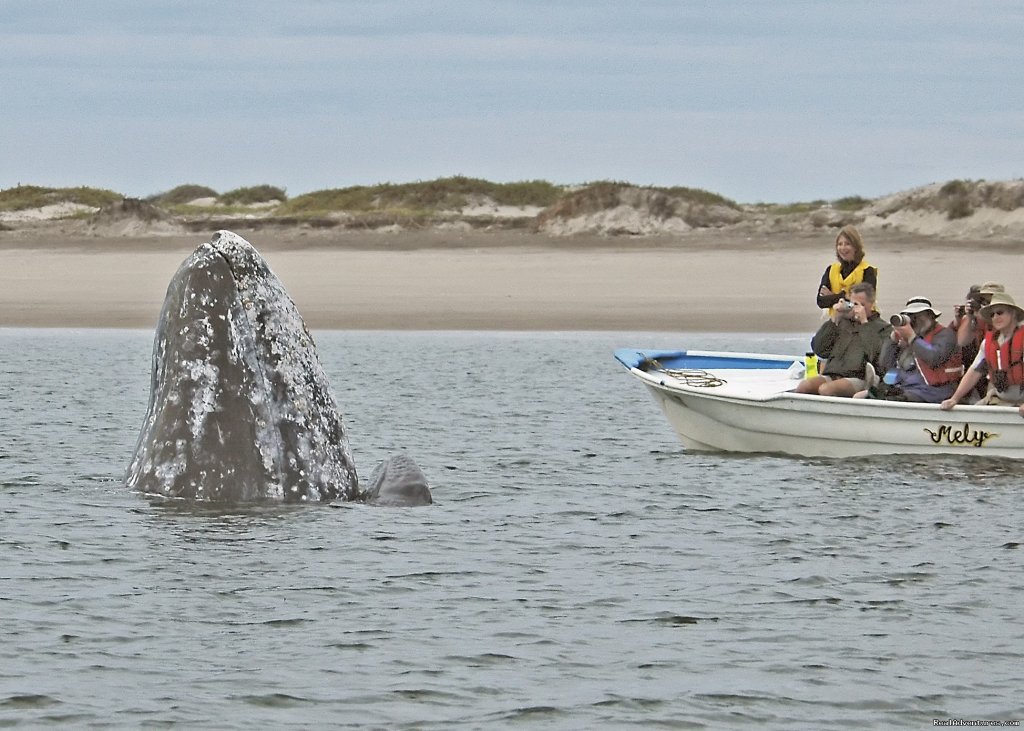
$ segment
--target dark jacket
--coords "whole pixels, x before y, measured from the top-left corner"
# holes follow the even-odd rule
[[[882,319],[877,312],[873,312],[866,323],[862,324],[852,319],[841,318],[837,324],[830,319],[823,323],[811,341],[811,348],[818,356],[827,360],[821,374],[836,377],[865,378],[865,364],[869,362],[878,370],[878,361],[883,343],[888,339],[892,329],[890,324]]]

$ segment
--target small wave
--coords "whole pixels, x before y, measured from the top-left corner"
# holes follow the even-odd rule
[[[482,653],[482,654],[470,656],[448,656],[444,659],[463,666],[470,667],[476,667],[491,666],[508,662],[512,662],[518,660],[514,656],[497,653]]]
[[[43,694],[17,694],[9,697],[0,701],[0,707],[20,709],[42,708],[52,706],[60,703],[60,701],[50,696]]]
[[[715,622],[719,621],[719,617],[701,617],[686,615],[664,613],[654,617],[626,619],[621,621],[626,623],[639,622],[645,622],[664,625],[675,626],[692,625],[704,622]]]
[[[406,700],[422,702],[427,701],[439,701],[446,702],[463,700],[462,696],[458,694],[446,691],[418,688],[405,688],[390,691],[390,696]]]
[[[271,694],[237,696],[234,698],[250,705],[273,708],[286,708],[309,704],[318,702],[310,699],[292,695],[280,693],[269,693]]]
[[[370,650],[376,646],[372,644],[364,642],[352,642],[348,643],[344,642],[333,642],[325,645],[327,648],[346,651],[351,650],[360,652]]]
[[[643,698],[615,697],[598,701],[592,704],[595,707],[616,707],[620,708],[647,711],[668,705],[666,700],[654,698]]]
[[[496,721],[520,721],[527,720],[531,721],[546,720],[552,720],[570,715],[568,711],[554,706],[539,705],[537,706],[530,706],[512,709],[500,714],[492,714],[490,719]]]
[[[290,618],[288,619],[277,619],[269,620],[259,623],[264,626],[277,627],[285,627],[298,626],[313,622],[313,620],[301,618]]]
[[[13,477],[0,482],[0,488],[15,487],[39,487],[42,483],[42,479],[40,475],[28,474]]]

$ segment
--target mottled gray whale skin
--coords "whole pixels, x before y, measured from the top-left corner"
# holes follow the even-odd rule
[[[363,499],[374,504],[386,506],[419,506],[432,504],[432,497],[428,486],[426,477],[414,460],[407,454],[403,452],[394,455],[380,463],[373,471],[367,483]]]
[[[219,231],[185,260],[171,280],[156,330],[150,402],[125,481],[130,489],[162,497],[219,502],[274,500],[289,502],[361,499],[357,474],[342,419],[310,335],[291,297],[260,255],[247,241],[229,231]]]

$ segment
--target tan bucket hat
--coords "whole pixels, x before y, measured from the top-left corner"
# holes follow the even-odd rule
[[[1017,320],[1020,321],[1024,320],[1024,309],[1017,305],[1012,296],[1004,292],[997,292],[992,295],[992,299],[986,306],[981,309],[979,314],[987,320],[991,321],[991,310],[998,307],[1010,307],[1016,310]]]

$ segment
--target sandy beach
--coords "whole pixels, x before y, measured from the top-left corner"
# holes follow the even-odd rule
[[[822,318],[813,301],[818,281],[832,258],[832,232],[822,230],[819,235],[726,235],[712,232],[680,237],[552,237],[522,232],[471,232],[327,233],[241,231],[263,254],[292,294],[311,329],[442,329],[814,332]],[[0,241],[0,327],[154,327],[169,280],[182,260],[209,235],[121,238],[63,238],[44,233],[1,232]],[[927,295],[948,315],[971,284],[989,280],[1003,281],[1013,294],[1024,275],[1024,259],[1010,246],[990,254],[982,244],[941,243],[909,235],[867,233],[868,260],[880,268],[880,310],[894,313],[908,296]]]

